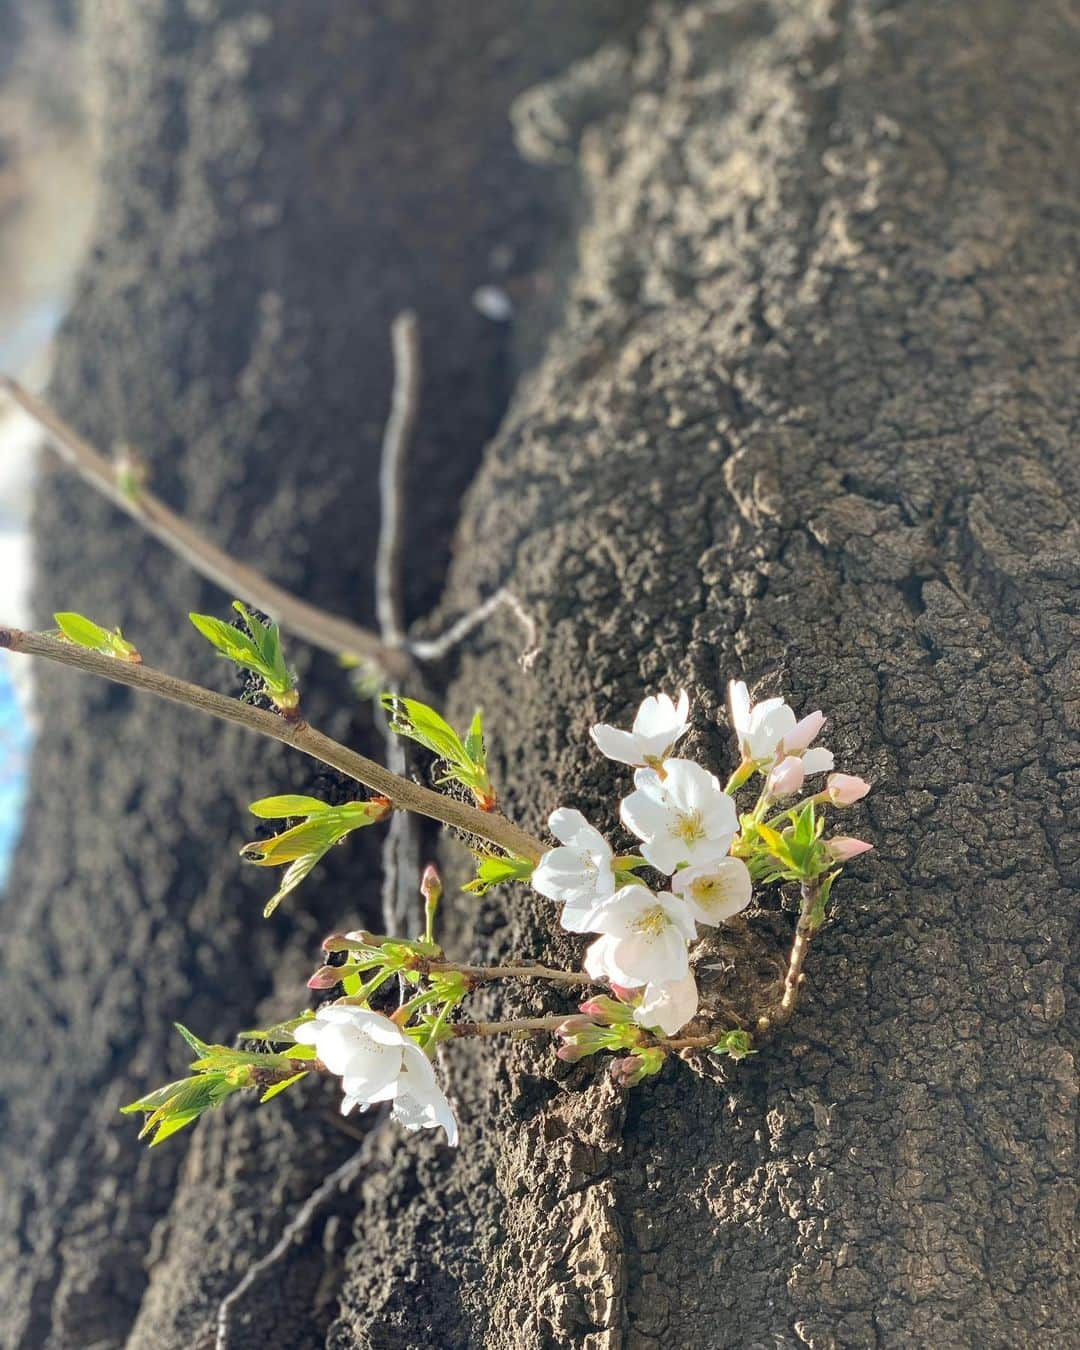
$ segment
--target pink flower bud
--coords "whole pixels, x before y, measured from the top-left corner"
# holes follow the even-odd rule
[[[835,837],[827,842],[826,848],[831,857],[837,861],[846,862],[868,851],[872,851],[874,845],[853,837]]]
[[[307,987],[314,990],[323,990],[332,988],[341,982],[344,976],[343,968],[339,966],[327,966],[322,967],[313,974],[307,982]]]
[[[830,776],[827,782],[826,791],[832,803],[838,806],[845,806],[853,804],[863,798],[870,790],[871,785],[864,780],[856,776],[839,773]]]
[[[639,1001],[642,993],[642,987],[629,987],[610,982],[609,986],[617,998],[624,1003],[635,1003]]]
[[[826,720],[822,712],[818,710],[811,713],[800,720],[792,731],[783,737],[782,745],[786,752],[790,753],[803,751],[809,746],[819,733],[824,725]]]
[[[768,779],[768,791],[774,797],[783,797],[792,795],[801,789],[805,780],[805,772],[802,759],[790,754],[771,770]]]
[[[420,892],[425,901],[430,903],[437,902],[441,896],[443,888],[440,875],[434,864],[429,863],[425,868],[420,883]]]
[[[572,1016],[563,1021],[556,1029],[555,1034],[563,1040],[595,1026],[594,1020],[588,1016]]]
[[[322,944],[322,949],[327,952],[332,952],[344,950],[348,950],[349,940],[345,935],[339,934],[334,934],[325,938]]]

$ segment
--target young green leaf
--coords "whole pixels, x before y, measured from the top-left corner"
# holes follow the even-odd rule
[[[299,816],[309,816],[330,809],[328,804],[311,797],[295,794],[285,794],[264,798],[250,804],[249,809],[251,813],[261,818],[272,819]]]
[[[308,1070],[302,1070],[292,1076],[267,1088],[260,1098],[260,1104],[265,1103],[301,1079],[307,1076]]]
[[[247,610],[241,602],[235,600],[234,605],[248,629],[247,633],[214,617],[193,612],[189,614],[190,621],[221,655],[243,669],[249,670],[261,678],[267,694],[283,714],[295,714],[299,704],[299,695],[293,678],[285,663],[278,626],[274,624],[265,625]]]
[[[462,888],[467,892],[478,895],[482,895],[493,886],[512,881],[527,881],[531,876],[535,865],[527,860],[507,856],[491,855],[477,855],[477,877]]]
[[[425,747],[445,763],[448,772],[439,782],[457,781],[470,790],[482,810],[493,810],[497,801],[487,770],[481,716],[479,710],[474,715],[466,741],[433,709],[420,701],[385,693],[381,698],[382,705],[388,711],[391,730]]]
[[[119,629],[107,630],[81,615],[73,612],[59,612],[53,616],[62,637],[72,644],[133,664],[141,664],[142,657],[134,645],[123,638]]]
[[[331,807],[313,798],[284,796],[262,799],[251,806],[253,813],[268,818],[284,818],[296,814],[308,814],[304,821],[270,838],[251,841],[241,849],[241,856],[258,866],[266,867],[288,865],[281,884],[264,909],[264,916],[269,917],[284,897],[297,888],[329,849],[342,840],[352,831],[385,818],[392,809],[388,799],[379,797]]]

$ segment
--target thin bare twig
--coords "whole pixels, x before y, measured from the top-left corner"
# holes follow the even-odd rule
[[[121,485],[115,467],[48,406],[9,377],[0,374],[0,392],[5,392],[45,431],[53,448],[82,478],[198,572],[231,595],[245,600],[278,619],[286,630],[335,655],[351,655],[373,664],[385,673],[403,678],[411,665],[408,654],[348,620],[326,612],[287,591],[252,568],[231,557],[143,487],[126,490]]]
[[[560,983],[581,986],[587,986],[597,983],[589,976],[582,973],[567,971],[536,964],[513,966],[482,966],[443,961],[432,961],[422,960],[417,965],[417,969],[426,974],[435,974],[447,972],[457,972],[477,981],[505,979],[540,979]]]
[[[44,658],[148,692],[275,739],[341,772],[388,798],[396,808],[416,812],[480,837],[512,855],[537,862],[544,851],[544,844],[503,817],[441,794],[403,778],[300,721],[291,723],[276,715],[143,665],[112,658],[55,638],[11,628],[0,628],[0,648]]]
[[[515,594],[506,588],[500,588],[486,600],[463,616],[439,636],[431,639],[411,639],[406,641],[405,648],[411,656],[421,661],[430,662],[440,660],[459,644],[476,628],[487,620],[500,608],[507,607],[520,624],[525,634],[526,644],[518,658],[521,668],[530,670],[540,652],[536,623]]]
[[[502,1022],[467,1022],[451,1024],[446,1028],[456,1037],[481,1037],[522,1032],[527,1033],[553,1031],[563,1024],[571,1014],[560,1014],[544,1017],[516,1019]]]
[[[390,647],[400,647],[405,637],[402,570],[401,562],[404,544],[404,485],[406,457],[419,407],[421,370],[418,326],[415,314],[406,310],[395,318],[391,327],[394,375],[391,409],[383,436],[380,467],[380,525],[375,564],[375,607],[382,641]]]
[[[382,641],[390,648],[400,648],[405,638],[403,563],[405,526],[404,491],[406,460],[418,411],[421,385],[421,365],[418,323],[415,314],[407,310],[396,317],[391,327],[394,380],[390,411],[384,431],[380,467],[380,524],[375,563],[375,609]],[[413,815],[396,812],[389,822],[382,850],[382,910],[384,930],[391,935],[405,934],[414,915],[419,879],[419,831]],[[408,768],[405,744],[391,728],[390,718],[377,700],[374,713],[383,739],[387,767],[403,778]],[[401,680],[390,679],[390,692],[401,693]]]

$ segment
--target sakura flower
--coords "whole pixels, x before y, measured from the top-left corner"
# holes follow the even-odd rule
[[[585,969],[594,978],[601,978],[632,988],[653,982],[660,983],[684,978],[688,972],[687,943],[696,937],[694,921],[684,901],[668,893],[656,895],[640,884],[632,884],[622,888],[594,913],[591,930],[602,935],[586,952]]]
[[[830,857],[837,861],[846,862],[868,851],[872,851],[873,847],[870,843],[851,837],[838,836],[828,841],[825,846]]]
[[[746,863],[734,858],[725,858],[707,866],[686,868],[676,873],[672,880],[672,890],[686,902],[695,920],[703,925],[714,926],[729,919],[746,908],[752,896],[752,882]]]
[[[832,753],[823,747],[808,748],[825,723],[825,717],[818,709],[799,720],[783,698],[771,698],[752,705],[746,683],[732,680],[729,684],[729,698],[732,721],[744,761],[765,761],[800,755],[805,775],[832,770],[834,761]]]
[[[646,985],[640,1003],[634,1008],[633,1019],[640,1026],[651,1029],[655,1028],[667,1035],[675,1035],[696,1014],[698,1007],[698,990],[693,975],[689,973],[681,979],[662,982],[652,982]]]
[[[549,817],[549,828],[562,846],[546,852],[533,872],[531,882],[534,889],[545,898],[565,902],[561,917],[562,927],[571,932],[593,932],[588,921],[596,906],[614,894],[615,882],[612,866],[612,850],[597,830],[590,825],[579,811],[571,808],[559,808]]]
[[[409,1130],[442,1126],[450,1146],[458,1143],[458,1127],[451,1108],[438,1084],[431,1064],[424,1052],[389,1017],[352,1005],[331,1005],[320,1010],[312,1020],[300,1024],[293,1032],[296,1042],[314,1046],[319,1059],[331,1073],[341,1076],[344,1096],[340,1110],[346,1115],[357,1105],[363,1110],[377,1102],[393,1100],[393,1117]]]
[[[667,694],[647,697],[642,703],[634,720],[632,731],[628,732],[607,724],[596,724],[589,730],[592,738],[605,756],[618,762],[640,767],[659,764],[669,753],[688,728],[689,700],[686,691],[681,691],[676,705]]]
[[[870,791],[871,785],[859,777],[845,774],[839,773],[831,775],[826,784],[826,791],[832,803],[838,806],[846,806],[851,805],[863,798]]]
[[[635,775],[635,790],[622,801],[620,811],[622,821],[642,842],[641,853],[652,866],[670,875],[680,863],[702,865],[726,856],[738,827],[737,811],[731,797],[725,794],[715,776],[694,762],[680,759],[667,759],[663,763],[664,777],[651,769],[640,769]]]

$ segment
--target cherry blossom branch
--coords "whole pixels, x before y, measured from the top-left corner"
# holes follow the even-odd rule
[[[424,974],[436,974],[450,972],[460,973],[475,981],[486,981],[504,979],[541,979],[576,986],[588,986],[596,983],[591,977],[583,973],[569,971],[532,964],[520,966],[482,966],[443,961],[420,960],[415,968]]]
[[[404,677],[412,667],[408,653],[346,619],[329,613],[287,591],[251,567],[234,559],[141,485],[124,485],[114,465],[82,438],[47,405],[10,377],[0,374],[0,388],[33,419],[46,434],[55,451],[81,478],[207,579],[277,618],[284,628],[317,647],[337,655],[348,654],[369,662],[389,675]]]
[[[11,628],[0,628],[0,648],[44,658],[144,691],[280,741],[341,772],[389,799],[396,808],[421,814],[480,837],[512,855],[536,863],[546,848],[540,841],[505,818],[416,784],[333,740],[301,720],[291,723],[276,715],[141,664],[119,660],[54,638]]]
[[[820,882],[804,882],[801,887],[801,909],[784,979],[784,987],[779,1003],[759,1019],[759,1030],[767,1030],[781,1026],[789,1020],[795,1009],[803,977],[803,969],[812,939],[820,924],[814,917],[814,910],[820,894]]]

